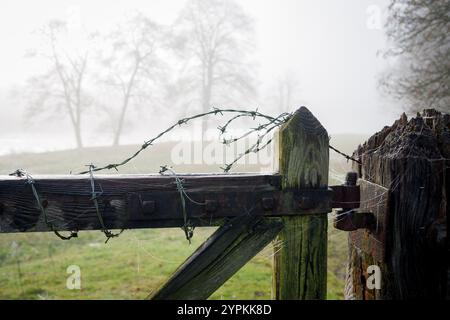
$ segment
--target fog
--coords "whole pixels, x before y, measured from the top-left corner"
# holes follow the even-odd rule
[[[342,133],[371,134],[394,121],[402,111],[401,106],[381,95],[377,89],[377,79],[388,66],[386,61],[377,53],[387,47],[382,25],[387,0],[314,1],[296,0],[241,0],[237,2],[253,22],[254,47],[247,53],[252,68],[255,92],[250,96],[235,96],[229,104],[236,108],[253,110],[257,107],[267,113],[276,114],[286,111],[290,112],[302,105],[307,106],[326,128],[331,136]],[[85,36],[88,32],[103,35],[139,12],[168,30],[163,41],[170,40],[173,25],[186,4],[185,0],[156,0],[98,1],[52,0],[31,1],[17,0],[0,2],[0,37],[2,44],[0,55],[0,153],[31,151],[42,151],[76,147],[74,134],[68,117],[61,108],[41,116],[47,106],[37,112],[30,113],[27,80],[48,70],[46,59],[29,57],[30,53],[42,49],[43,43],[35,31],[54,18],[65,22],[68,30],[63,42],[70,54],[89,46]],[[151,91],[152,95],[148,101],[128,110],[120,140],[121,144],[139,144],[180,117],[201,111],[201,105],[194,100],[188,105],[184,104],[198,87],[186,88],[185,99],[178,98],[177,103],[172,103],[172,93],[158,94],[159,84],[174,80],[182,69],[175,55],[162,52],[158,69],[171,69],[171,73],[165,73],[147,86],[142,84],[142,96]],[[89,110],[84,111],[81,132],[84,146],[110,145],[115,137],[108,118],[118,110],[102,112],[100,105],[112,108],[117,97],[105,89],[96,89],[98,80],[91,80],[85,85],[90,89],[91,103]],[[277,96],[282,84],[292,85],[287,99]],[[96,51],[107,52],[101,41],[96,41]],[[225,100],[210,100],[216,106]],[[278,105],[281,100],[287,107]],[[248,65],[242,61],[242,69]]]

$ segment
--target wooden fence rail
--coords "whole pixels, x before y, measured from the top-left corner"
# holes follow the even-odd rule
[[[318,189],[310,188],[281,190],[281,175],[254,174],[200,175],[179,175],[188,197],[194,201],[186,200],[186,209],[194,226],[216,226],[221,224],[224,219],[250,214],[254,216],[279,216],[308,215],[330,211],[333,204],[332,199],[333,194],[332,189],[324,188]],[[181,198],[174,177],[157,175],[138,176],[134,175],[100,175],[95,177],[95,183],[101,194],[96,198],[106,227],[110,229],[158,228],[183,226],[183,216],[181,210]],[[35,176],[34,181],[48,218],[57,231],[86,230],[98,230],[102,228],[93,202],[89,178],[85,176]],[[0,201],[1,205],[0,224],[0,233],[17,232],[34,232],[51,231],[44,221],[43,214],[29,185],[23,178],[3,177],[0,181]],[[309,199],[310,206],[301,206],[299,202]],[[334,201],[338,201],[342,194],[336,193]]]

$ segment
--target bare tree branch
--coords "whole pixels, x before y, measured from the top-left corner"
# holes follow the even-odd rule
[[[406,101],[408,111],[413,112],[432,107],[450,113],[450,2],[446,0],[391,0],[389,7],[389,15],[386,25],[386,34],[394,47],[385,52],[385,56],[398,58],[398,64],[394,71],[387,72],[380,80],[380,86],[383,91],[398,99]]]

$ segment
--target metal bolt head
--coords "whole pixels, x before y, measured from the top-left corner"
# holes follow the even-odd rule
[[[205,208],[206,212],[211,213],[217,211],[218,207],[218,202],[215,200],[205,200]]]
[[[143,213],[146,214],[151,214],[155,212],[156,210],[156,205],[155,201],[143,201],[142,204]]]
[[[358,174],[355,172],[348,172],[346,175],[345,181],[345,185],[350,186],[356,186],[357,181],[358,177]]]
[[[305,210],[306,210],[310,209],[314,207],[314,200],[311,198],[306,196],[302,196],[299,200],[299,208]]]
[[[428,228],[423,227],[418,230],[422,231],[422,235],[426,237],[431,246],[438,246],[444,248],[445,248],[447,240],[447,229],[445,220],[437,220],[431,224]]]
[[[274,199],[272,197],[268,197],[266,198],[262,198],[262,205],[265,210],[272,210],[274,207]]]

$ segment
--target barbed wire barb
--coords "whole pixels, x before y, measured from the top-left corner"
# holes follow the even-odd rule
[[[330,145],[329,144],[329,148],[339,154],[344,157],[348,160],[350,160],[359,164],[361,164],[363,163],[359,160],[355,159],[355,158],[348,155],[337,149]]]

